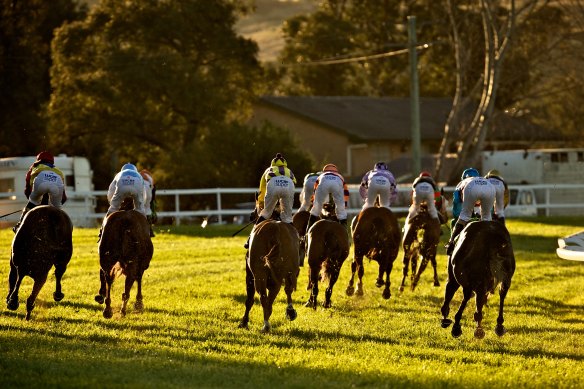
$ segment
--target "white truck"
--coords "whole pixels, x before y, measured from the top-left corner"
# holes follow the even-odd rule
[[[63,207],[64,211],[68,214],[76,227],[91,227],[96,225],[95,219],[86,216],[95,212],[95,197],[89,196],[87,192],[93,191],[93,173],[87,158],[74,156],[70,157],[62,154],[55,157],[55,165],[63,172],[68,200]],[[15,211],[22,210],[28,201],[24,194],[26,174],[30,166],[35,160],[35,156],[0,158],[0,216],[8,214]],[[11,215],[0,218],[0,227],[6,227],[14,225],[20,219],[20,211]]]
[[[536,204],[545,202],[566,204],[573,203],[582,203],[584,199],[584,194],[575,189],[559,189],[551,191],[547,200],[544,190],[521,188],[520,185],[555,184],[572,184],[581,183],[584,176],[584,149],[573,148],[569,149],[531,149],[521,150],[487,151],[482,153],[480,170],[484,174],[493,169],[497,169],[511,188],[516,187],[511,190],[510,215],[527,216],[538,214]],[[551,210],[547,215],[574,215],[574,212],[582,214],[582,208],[557,208]]]

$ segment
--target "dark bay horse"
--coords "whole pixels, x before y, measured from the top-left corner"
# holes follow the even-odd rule
[[[411,290],[413,291],[417,285],[424,270],[425,270],[429,261],[432,265],[434,273],[434,286],[440,286],[437,271],[437,264],[436,259],[437,249],[440,239],[440,221],[434,218],[429,214],[426,206],[422,206],[419,213],[408,221],[405,226],[402,244],[404,252],[403,263],[403,276],[400,288],[400,292],[404,290],[409,268],[409,264],[411,264]],[[418,260],[421,255],[422,259],[418,268]]]
[[[352,226],[352,230],[354,247],[354,258],[351,265],[352,273],[346,292],[350,297],[354,294],[363,295],[363,287],[362,278],[364,274],[363,258],[364,256],[379,263],[379,271],[375,286],[380,287],[385,286],[382,295],[384,299],[389,299],[391,295],[390,290],[390,274],[395,260],[398,254],[401,238],[401,234],[397,218],[392,211],[384,207],[372,207],[360,212]],[[356,291],[353,286],[354,282],[355,273],[359,274]]]
[[[27,307],[26,320],[30,320],[31,313],[35,305],[35,301],[41,289],[45,283],[50,270],[54,265],[55,269],[56,287],[53,297],[56,302],[61,301],[64,297],[61,288],[61,281],[73,252],[72,237],[73,226],[70,219],[64,211],[52,206],[41,205],[34,208],[27,213],[13,239],[9,279],[9,293],[7,297],[7,308],[14,311],[19,307],[18,296],[19,289],[24,276],[30,276],[34,281],[32,292],[27,300]]]
[[[247,296],[245,304],[245,312],[239,324],[239,328],[248,328],[249,314],[254,302],[255,291],[259,294],[263,310],[264,324],[261,331],[265,333],[271,330],[269,319],[272,313],[273,303],[283,284],[287,299],[286,317],[292,321],[297,317],[297,313],[292,304],[292,293],[296,289],[299,270],[299,237],[295,228],[290,224],[279,221],[267,220],[255,226],[250,239],[250,246],[246,256],[246,288]]]
[[[474,335],[477,338],[481,339],[486,335],[482,327],[483,309],[489,295],[494,293],[499,285],[499,313],[495,330],[497,336],[503,336],[505,332],[503,314],[504,301],[511,284],[511,280],[515,270],[515,260],[510,235],[503,223],[495,221],[476,221],[468,224],[460,234],[448,264],[448,280],[446,285],[444,302],[441,311],[443,316],[442,327],[447,328],[452,322],[448,317],[450,308],[449,304],[458,288],[462,285],[463,291],[463,300],[455,316],[455,321],[451,332],[453,337],[459,337],[462,333],[460,322],[467,303],[476,293],[476,310],[474,314],[474,319],[477,324]]]
[[[130,297],[130,291],[135,281],[138,286],[135,308],[139,312],[143,310],[142,279],[144,272],[148,268],[153,255],[153,246],[150,236],[150,227],[145,215],[134,210],[118,211],[111,214],[106,219],[98,249],[100,258],[100,292],[95,296],[95,300],[101,304],[105,303],[103,314],[104,318],[111,318],[113,314],[111,306],[111,291],[114,280],[120,274],[125,274],[125,290],[122,296],[121,314],[125,316],[127,303]]]
[[[311,290],[311,295],[305,306],[316,309],[317,304],[318,288],[319,280],[323,281],[328,279],[328,286],[325,292],[325,300],[323,304],[325,308],[331,307],[331,299],[333,288],[338,278],[342,266],[349,253],[349,240],[347,231],[345,226],[336,221],[326,220],[319,220],[313,225],[308,233],[308,249],[309,279],[307,290]]]

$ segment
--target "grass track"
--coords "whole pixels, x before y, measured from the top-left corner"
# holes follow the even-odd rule
[[[52,274],[41,292],[30,322],[24,321],[25,301],[32,288],[32,279],[26,278],[21,288],[19,311],[10,312],[3,306],[0,312],[0,387],[109,387],[153,388],[210,387],[494,387],[581,387],[584,355],[584,296],[584,263],[560,260],[555,256],[556,238],[581,230],[582,219],[573,218],[508,220],[518,266],[506,304],[506,335],[500,339],[492,332],[496,322],[498,296],[493,296],[485,312],[486,337],[482,341],[473,339],[474,298],[464,312],[462,338],[455,339],[439,325],[446,264],[443,248],[439,252],[440,289],[432,286],[431,269],[427,269],[417,291],[397,292],[402,273],[401,250],[392,273],[391,300],[382,300],[381,291],[374,286],[377,264],[365,262],[365,297],[347,297],[344,293],[351,269],[347,260],[333,294],[333,309],[312,311],[302,306],[308,298],[306,268],[302,268],[298,290],[294,296],[299,316],[293,323],[284,318],[284,292],[278,297],[272,318],[273,333],[261,335],[262,314],[258,299],[251,313],[250,331],[236,328],[244,310],[244,233],[235,238],[230,237],[238,226],[213,226],[203,230],[197,226],[172,227],[156,232],[154,259],[144,278],[144,314],[133,311],[134,288],[126,318],[116,313],[111,321],[102,318],[100,306],[92,300],[99,287],[96,229],[75,229],[73,256],[63,281],[64,301],[53,302],[54,278]],[[6,297],[12,230],[0,230],[0,273],[2,298]],[[120,309],[123,280],[117,280],[112,298],[115,311]],[[462,294],[458,292],[451,307],[455,313]]]

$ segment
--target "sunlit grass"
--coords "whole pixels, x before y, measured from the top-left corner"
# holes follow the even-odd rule
[[[438,259],[441,288],[432,287],[431,269],[427,269],[417,290],[398,293],[402,270],[402,250],[394,265],[390,300],[384,300],[374,284],[378,264],[365,262],[365,295],[361,298],[345,296],[351,265],[347,260],[333,294],[333,308],[312,310],[302,306],[308,298],[306,268],[301,269],[298,290],[294,296],[299,316],[293,323],[285,319],[284,293],[277,299],[272,317],[273,333],[261,335],[262,313],[258,301],[251,312],[250,330],[236,328],[244,310],[245,265],[243,244],[248,230],[232,238],[238,226],[213,226],[203,229],[198,226],[165,227],[156,231],[154,257],[143,281],[145,313],[134,312],[134,288],[125,318],[118,315],[124,279],[116,280],[113,296],[114,318],[105,320],[93,298],[99,288],[96,228],[74,230],[74,253],[63,281],[64,300],[56,304],[52,299],[54,280],[52,274],[41,292],[30,322],[24,321],[25,301],[33,285],[28,277],[21,286],[19,311],[12,312],[3,307],[0,313],[0,387],[326,387],[491,387],[495,386],[554,387],[580,387],[584,352],[584,328],[583,307],[584,263],[565,261],[555,257],[556,238],[579,231],[580,220],[573,218],[508,220],[517,261],[517,270],[506,303],[505,324],[509,332],[500,339],[494,334],[498,297],[493,295],[485,312],[486,337],[482,340],[473,339],[473,299],[464,313],[462,338],[455,339],[440,324],[440,310],[445,282],[446,257],[441,247]],[[6,297],[12,231],[0,229],[0,277]],[[460,301],[460,291],[450,307],[454,314]]]

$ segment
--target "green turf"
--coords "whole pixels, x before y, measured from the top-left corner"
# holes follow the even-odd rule
[[[285,296],[282,291],[276,302],[272,319],[273,333],[261,334],[262,314],[258,299],[252,311],[249,331],[236,327],[244,311],[245,285],[244,243],[248,230],[232,239],[231,235],[239,226],[211,226],[204,230],[197,226],[157,228],[154,257],[143,281],[145,311],[141,315],[133,310],[134,288],[126,317],[119,316],[123,279],[116,280],[113,296],[114,318],[105,320],[94,297],[99,287],[96,229],[74,230],[74,253],[63,281],[64,301],[53,302],[54,280],[52,273],[40,294],[30,322],[24,320],[26,298],[31,291],[32,280],[26,277],[20,292],[20,306],[17,312],[0,309],[0,388],[95,387],[119,388],[246,387],[263,388],[306,387],[582,387],[584,350],[584,263],[561,260],[555,254],[556,238],[581,230],[581,218],[540,218],[508,221],[518,265],[507,300],[505,323],[508,333],[500,339],[494,332],[499,296],[492,296],[485,311],[486,338],[478,340],[473,337],[474,298],[464,312],[462,337],[455,339],[440,324],[440,310],[446,278],[444,248],[440,248],[438,259],[441,287],[432,287],[431,269],[427,269],[417,290],[398,293],[402,270],[401,251],[392,271],[391,300],[384,300],[375,285],[378,264],[365,262],[364,297],[349,297],[344,294],[350,274],[350,259],[345,263],[333,294],[333,308],[326,310],[320,306],[315,312],[302,305],[308,299],[306,267],[301,269],[298,291],[294,295],[298,318],[292,323],[285,319]],[[12,230],[0,230],[0,274],[2,298],[6,297]],[[454,314],[462,295],[458,291],[451,306]]]

